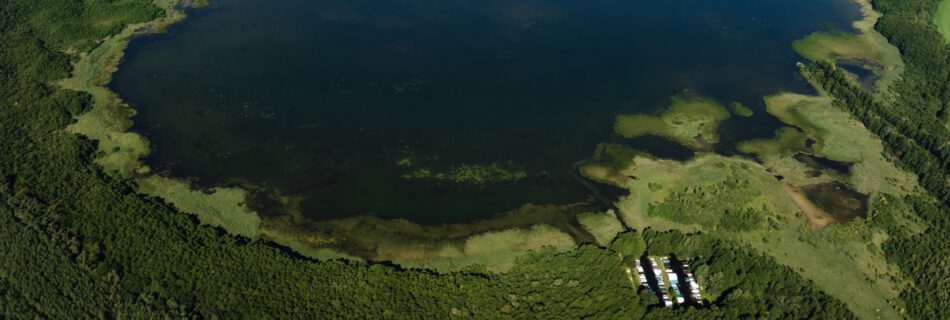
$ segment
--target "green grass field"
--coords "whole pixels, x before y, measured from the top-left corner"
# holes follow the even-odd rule
[[[943,35],[948,44],[950,41],[950,0],[944,0],[940,2],[937,10],[934,15],[934,23],[936,24],[937,28]]]

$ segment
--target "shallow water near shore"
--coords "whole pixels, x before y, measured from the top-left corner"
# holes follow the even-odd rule
[[[670,157],[688,157],[688,149],[653,137],[625,141],[612,133],[616,114],[661,112],[672,96],[687,92],[726,102],[738,101],[756,111],[752,118],[733,117],[722,124],[719,149],[726,150],[740,140],[770,137],[781,124],[765,112],[761,97],[783,90],[808,93],[807,84],[797,76],[791,42],[817,30],[849,30],[858,8],[844,0],[709,1],[691,0],[657,1],[415,1],[223,0],[197,12],[166,34],[134,39],[110,87],[138,110],[133,130],[144,134],[153,144],[148,164],[173,176],[196,178],[198,185],[207,187],[244,181],[300,199],[303,215],[320,220],[371,213],[384,218],[403,218],[426,225],[477,220],[527,204],[562,204],[590,200],[592,192],[576,179],[574,164],[591,156],[597,142],[621,142]]]

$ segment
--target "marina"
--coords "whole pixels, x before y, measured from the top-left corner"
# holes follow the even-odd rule
[[[669,256],[645,256],[635,261],[635,267],[640,286],[650,292],[654,292],[662,305],[670,308],[682,305],[688,305],[701,306],[705,305],[702,293],[702,289],[689,265],[685,262]]]

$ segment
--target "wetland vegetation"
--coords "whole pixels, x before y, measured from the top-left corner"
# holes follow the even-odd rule
[[[699,149],[708,149],[719,141],[718,130],[720,122],[730,117],[728,111],[719,103],[711,99],[699,97],[678,97],[673,97],[668,109],[658,116],[642,115],[622,115],[617,117],[615,131],[620,135],[626,138],[634,138],[649,134],[664,137],[688,147]]]
[[[365,106],[347,125],[314,128],[304,115],[289,120],[289,129],[274,124],[284,113],[319,110],[243,96],[199,85],[151,106],[120,88],[139,63],[149,83],[136,89],[164,95],[179,78],[175,67],[198,67],[188,78],[224,77],[203,60],[212,55],[191,35],[195,26],[219,26],[229,11],[281,16],[290,9],[309,8],[328,23],[351,26],[373,21],[373,28],[398,29],[421,23],[370,5],[298,7],[309,3],[290,1],[261,8],[241,1],[184,3],[208,6],[208,11],[189,11],[193,20],[167,28],[184,17],[177,1],[126,0],[74,2],[13,0],[0,6],[0,78],[14,85],[0,88],[0,149],[0,247],[0,311],[4,317],[172,317],[245,318],[349,315],[378,318],[407,316],[495,318],[945,318],[949,275],[946,118],[950,51],[932,23],[939,1],[883,0],[861,4],[863,19],[848,27],[850,4],[808,1],[697,7],[697,1],[656,2],[644,8],[676,13],[668,22],[685,24],[669,32],[722,41],[698,57],[660,38],[590,51],[623,54],[627,48],[645,49],[645,62],[675,61],[655,70],[608,60],[598,77],[578,76],[590,86],[532,106],[520,103],[553,87],[528,88],[501,99],[470,82],[468,97],[485,95],[487,102],[511,101],[482,109],[434,103],[418,96],[443,82],[424,77],[404,77],[366,89],[369,83],[327,75],[336,86],[274,84],[286,91],[324,88],[343,101],[356,92],[386,91],[386,100],[420,102],[419,109],[394,104],[388,115],[401,120],[420,118],[412,130],[444,129],[435,141],[390,144],[379,142],[401,134],[365,124],[381,114],[378,106]],[[609,28],[634,28],[610,5],[573,8],[494,2],[485,7],[495,29],[518,30],[484,48],[491,58],[510,62],[537,53],[511,43],[547,41],[535,29],[552,26],[584,31],[562,21],[575,11],[618,18]],[[632,285],[623,270],[642,254],[673,254],[692,265],[711,307],[657,308],[655,298]],[[357,185],[358,196],[344,197],[329,211],[314,211],[322,192],[343,181]],[[865,86],[838,67],[844,59],[874,65],[875,86]],[[171,50],[185,42],[192,52],[154,65],[143,50],[164,46]],[[422,201],[403,206],[374,198],[427,195],[433,192],[458,194],[457,200]],[[106,88],[131,36],[167,30],[169,34],[135,39],[113,85],[123,99]],[[412,7],[431,24],[464,7]],[[590,79],[602,77],[612,83],[635,70],[660,80],[642,86],[636,77],[612,86]],[[334,211],[356,201],[396,210],[366,215],[369,209]],[[360,175],[395,178],[398,183],[375,191]],[[345,137],[331,145],[300,153],[300,148],[326,137]],[[370,145],[386,147],[365,156],[338,147]],[[397,55],[413,56],[412,38],[392,46]],[[279,35],[249,19],[241,27],[263,35]],[[231,53],[261,59],[271,53],[239,47]],[[501,200],[466,213],[456,208],[487,199]],[[761,49],[755,57],[738,59],[749,44]],[[196,124],[246,129],[210,132]],[[180,138],[159,131],[168,126],[184,129]],[[218,105],[206,104],[220,94],[236,100]],[[813,62],[795,66],[794,49]],[[577,73],[597,63],[562,66]],[[828,31],[817,20],[844,22]],[[469,111],[458,117],[438,113],[456,109]],[[643,23],[652,23],[650,10],[641,10]],[[515,124],[524,131],[495,133]],[[611,185],[607,193],[591,183]],[[248,66],[269,73],[269,66]],[[834,10],[810,11],[820,5]]]

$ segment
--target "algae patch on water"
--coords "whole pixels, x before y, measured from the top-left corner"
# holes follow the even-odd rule
[[[506,182],[516,182],[527,177],[527,173],[523,169],[511,162],[506,162],[502,163],[497,162],[489,164],[464,164],[452,167],[446,170],[441,170],[426,168],[419,168],[401,176],[406,179],[410,179],[429,180],[437,182],[482,185],[480,184]]]
[[[734,113],[739,116],[744,117],[750,117],[754,115],[754,111],[743,104],[739,102],[731,102],[730,106],[733,112]]]
[[[669,139],[688,147],[698,149],[708,149],[710,145],[717,143],[720,139],[717,131],[720,123],[730,116],[729,112],[719,103],[712,99],[695,96],[677,96],[672,98],[672,102],[667,110],[658,116],[648,115],[621,115],[616,118],[615,131],[622,136],[628,138],[633,138],[645,135],[655,135]]]

